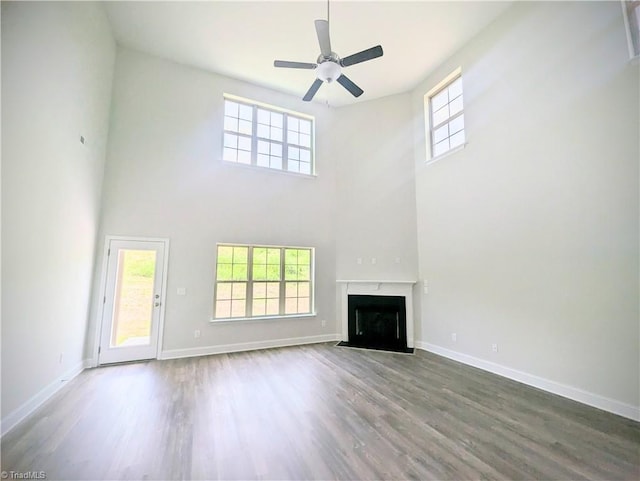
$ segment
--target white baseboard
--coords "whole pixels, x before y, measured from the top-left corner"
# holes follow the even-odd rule
[[[634,406],[577,388],[553,381],[492,362],[425,342],[416,342],[416,348],[420,349],[481,369],[543,390],[594,407],[640,422],[640,407]]]
[[[208,355],[226,353],[246,351],[269,348],[284,347],[288,346],[338,341],[340,340],[340,334],[333,334],[301,337],[239,343],[200,347],[194,348],[166,350],[161,352],[160,359],[164,360]]]
[[[91,365],[90,360],[83,360],[57,378],[51,383],[15,410],[2,419],[1,424],[1,432],[0,436],[3,436],[19,424],[23,420],[36,410],[70,381]]]

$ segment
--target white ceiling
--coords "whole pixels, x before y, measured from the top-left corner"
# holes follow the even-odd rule
[[[106,8],[116,40],[121,45],[168,59],[302,97],[315,79],[315,71],[277,68],[272,67],[275,59],[316,63],[319,51],[313,20],[327,17],[327,3],[323,1],[288,1],[128,2],[106,2]],[[343,73],[366,92],[357,100],[363,101],[408,91],[414,87],[443,61],[466,43],[506,9],[512,3],[492,1],[448,2],[354,1],[332,0],[330,6],[330,27],[332,48],[339,56],[344,57],[379,44],[384,48],[383,57],[346,68]],[[335,106],[352,103],[356,100],[338,84],[324,84],[313,100]]]

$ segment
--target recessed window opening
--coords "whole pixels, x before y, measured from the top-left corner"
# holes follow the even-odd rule
[[[313,145],[314,135],[314,118],[258,103],[233,98],[225,98],[223,153],[223,160],[243,164],[309,175],[314,175]]]
[[[275,317],[311,314],[313,310],[313,267],[314,249],[306,247],[288,247],[248,245],[219,244],[217,248],[214,319],[231,319],[261,317]]]
[[[464,145],[465,141],[462,78],[458,70],[448,78],[443,81],[444,85],[440,85],[426,96],[427,102],[428,119],[431,159],[438,157],[455,148]]]

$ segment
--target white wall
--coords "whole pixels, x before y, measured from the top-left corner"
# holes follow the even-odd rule
[[[332,120],[330,141],[331,157],[336,159],[337,187],[336,235],[337,255],[337,278],[343,280],[417,280],[418,266],[413,146],[414,142],[412,130],[413,114],[410,94],[401,94],[355,104],[337,109]],[[414,323],[415,337],[420,338],[420,323]],[[342,286],[338,286],[338,307],[343,301],[341,292]]]
[[[258,343],[296,338],[301,340],[335,334],[335,184],[334,159],[325,154],[329,113],[327,107],[304,103],[300,99],[126,49],[118,49],[107,167],[105,172],[104,201],[101,240],[107,235],[165,237],[171,239],[163,350],[168,356],[210,352],[229,344]],[[310,246],[316,248],[316,295],[317,317],[280,320],[212,323],[215,252],[218,241],[256,244]],[[312,178],[230,164],[221,160],[223,92],[314,115],[316,119],[317,157],[317,178]],[[176,296],[177,287],[186,287],[187,296]],[[94,333],[97,317],[94,309],[91,328]],[[199,339],[194,338],[195,329],[202,331]],[[95,292],[94,305],[101,295]]]
[[[332,155],[336,160],[338,195],[337,228],[337,274],[339,279],[378,280],[415,280],[417,275],[416,216],[412,124],[413,113],[410,94],[401,94],[338,108],[332,123],[331,142]]]
[[[2,9],[2,386],[2,408],[3,432],[23,414],[61,385],[60,380],[82,368],[83,353],[99,213],[115,48],[109,25],[101,6],[95,3],[42,3],[2,2]],[[86,144],[80,144],[80,135],[86,137]]]
[[[503,366],[585,392],[628,413],[640,413],[638,280],[639,216],[639,83],[638,66],[630,64],[619,2],[518,3],[424,81],[412,94],[415,119],[417,213],[421,279],[429,279],[430,293],[422,298],[422,339],[425,344]],[[422,96],[459,65],[463,71],[467,148],[426,166]],[[499,353],[491,352],[491,343],[498,343]],[[455,331],[457,343],[450,338]]]

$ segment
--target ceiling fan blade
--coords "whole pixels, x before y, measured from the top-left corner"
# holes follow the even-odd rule
[[[312,63],[296,62],[290,61],[274,60],[274,67],[290,68],[305,69],[313,69],[317,67],[317,64]]]
[[[315,26],[320,47],[321,52],[323,57],[330,57],[332,52],[330,41],[329,30],[329,24],[327,20],[317,19],[319,20],[315,20]]]
[[[361,89],[347,77],[343,74],[338,77],[337,82],[339,83],[354,96],[358,97],[363,94],[363,90]]]
[[[379,45],[368,49],[346,57],[341,60],[341,66],[346,67],[359,63],[379,57],[383,55],[383,48]]]
[[[323,81],[319,79],[316,79],[308,91],[303,98],[303,101],[308,101],[312,100],[312,99],[320,87],[322,85]]]

